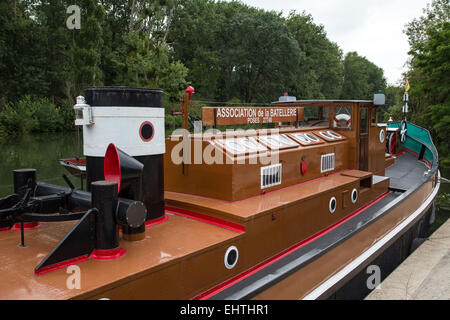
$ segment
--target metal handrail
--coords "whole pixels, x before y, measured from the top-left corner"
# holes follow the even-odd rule
[[[433,142],[430,132],[428,130],[417,125],[409,122],[407,122],[407,126],[411,125],[422,130],[426,132],[426,133],[429,137],[431,142],[431,144],[420,139],[409,134],[408,135],[409,130],[406,131],[406,137],[411,139],[419,143],[424,146],[430,151],[433,156],[433,157],[432,161],[430,161],[432,165],[429,171],[428,175],[433,175],[438,169],[439,163],[438,152],[436,147]],[[400,127],[400,122],[397,122],[393,123],[387,125],[392,125]]]

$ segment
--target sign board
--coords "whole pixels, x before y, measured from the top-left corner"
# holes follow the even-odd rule
[[[215,125],[227,125],[250,124],[277,123],[278,122],[290,122],[303,121],[303,107],[202,107],[202,120],[204,126]]]

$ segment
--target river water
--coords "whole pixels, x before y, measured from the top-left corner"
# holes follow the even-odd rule
[[[69,158],[82,154],[82,145],[81,136],[79,144],[76,132],[66,133],[67,134],[60,133],[28,135],[7,138],[0,143],[0,197],[13,193],[13,170],[21,168],[33,168],[37,170],[37,177],[38,181],[67,186],[61,175],[65,172],[74,185],[79,188],[81,184],[80,179],[72,176],[60,165],[58,159]]]
[[[32,168],[37,169],[37,177],[38,181],[65,186],[67,185],[62,177],[64,172],[78,189],[82,186],[80,179],[72,176],[60,165],[58,159],[67,158],[71,158],[75,156],[82,156],[82,138],[78,139],[76,131],[69,133],[57,133],[47,134],[25,135],[8,138],[0,143],[0,197],[13,193],[13,170],[21,168]],[[441,210],[436,213],[436,219],[437,225],[433,226],[433,231],[439,225],[447,220],[450,215],[450,211]],[[445,192],[450,193],[450,185],[442,184],[440,192]],[[450,172],[441,171],[442,176],[450,178]]]

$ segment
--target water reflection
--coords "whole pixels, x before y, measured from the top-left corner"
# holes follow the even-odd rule
[[[37,177],[38,181],[66,186],[66,184],[61,176],[65,172],[77,188],[81,187],[79,178],[73,177],[59,164],[58,159],[73,157],[77,155],[82,155],[82,141],[78,142],[77,136],[76,132],[67,133],[29,135],[25,135],[14,137],[10,137],[0,143],[0,197],[13,193],[13,177],[12,170],[20,168],[33,168],[37,169]]]

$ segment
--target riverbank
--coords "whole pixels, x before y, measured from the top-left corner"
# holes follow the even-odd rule
[[[448,275],[450,268],[450,219],[445,222],[399,266],[374,290],[364,299],[368,300],[450,300],[450,279]]]

